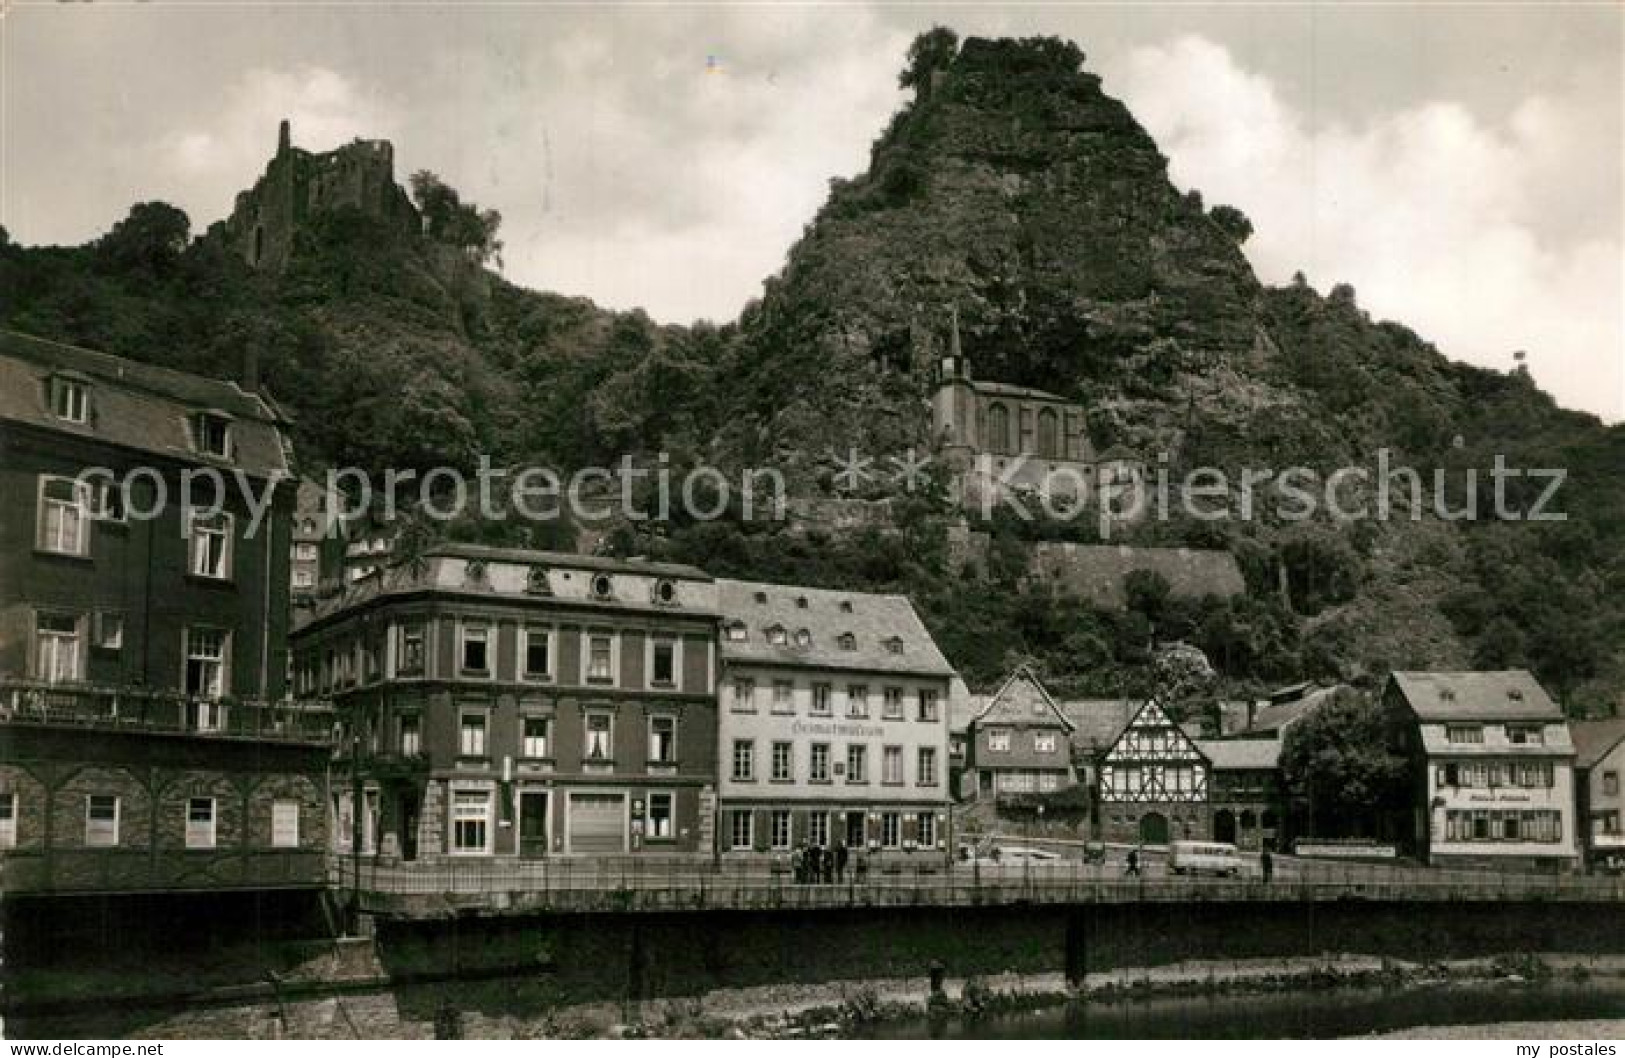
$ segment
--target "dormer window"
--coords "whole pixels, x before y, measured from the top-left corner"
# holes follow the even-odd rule
[[[809,604],[807,597],[803,596],[799,596],[796,600],[796,607],[799,609],[807,609]]]
[[[839,604],[840,611],[844,613],[853,613],[853,607],[850,600],[842,600]]]
[[[613,598],[613,579],[607,574],[600,573],[592,578],[591,585],[591,591],[594,598],[602,600],[607,600]]]
[[[856,638],[851,632],[841,634],[838,638],[838,645],[841,650],[851,651],[856,649]]]
[[[193,444],[196,451],[211,456],[224,459],[230,457],[230,418],[223,413],[207,411],[194,414],[192,418]]]
[[[733,642],[743,642],[747,640],[747,631],[745,623],[736,621],[728,624],[725,629],[725,635],[727,640]]]
[[[551,591],[547,569],[542,566],[530,566],[526,574],[526,593],[534,595],[550,595]]]
[[[56,418],[68,422],[82,424],[88,422],[88,384],[82,379],[66,375],[56,375],[50,379],[50,400],[52,413]]]
[[[753,596],[755,604],[764,605],[767,603],[767,596],[766,592],[760,591],[756,591]]]
[[[771,645],[780,646],[786,645],[787,641],[787,630],[782,626],[778,625],[774,625],[767,630],[767,637],[768,641]]]
[[[807,628],[801,628],[795,634],[795,645],[800,648],[810,648],[812,641],[811,633]]]
[[[904,644],[902,639],[898,637],[891,637],[884,641],[884,646],[888,653],[895,654],[902,654],[904,650]]]

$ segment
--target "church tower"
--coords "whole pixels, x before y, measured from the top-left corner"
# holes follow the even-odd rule
[[[932,440],[941,445],[946,459],[950,464],[969,465],[979,447],[976,425],[976,397],[970,364],[962,349],[956,306],[951,311],[948,351],[939,358],[936,367],[936,386],[932,403]]]

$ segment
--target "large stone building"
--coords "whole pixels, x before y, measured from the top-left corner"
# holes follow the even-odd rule
[[[715,811],[717,586],[709,576],[688,566],[448,544],[417,561],[382,568],[318,604],[294,634],[295,678],[302,691],[331,697],[342,727],[334,796],[340,851],[387,861],[438,861],[448,857],[539,858],[592,855],[710,855]]]
[[[318,886],[325,881],[325,769],[331,717],[284,699],[292,494],[280,413],[265,397],[219,382],[56,343],[0,333],[0,492],[11,500],[0,513],[0,843],[6,864],[0,882],[8,892],[127,891]],[[211,471],[227,486],[218,495],[204,484]]]
[[[718,581],[722,613],[721,774],[720,846],[725,855],[786,852],[801,844],[864,850],[883,857],[946,847],[949,797],[947,699],[953,672],[906,597],[729,580]]]
[[[1397,723],[1400,740],[1414,764],[1415,804],[1412,834],[1419,853],[1434,865],[1573,867],[1579,854],[1574,777],[1575,749],[1562,711],[1527,671],[1394,672],[1382,698]]]
[[[253,268],[280,272],[288,263],[300,225],[316,214],[347,208],[381,220],[405,231],[417,231],[420,226],[419,214],[404,191],[394,182],[393,147],[387,140],[357,140],[329,152],[315,153],[292,146],[289,121],[280,124],[277,150],[255,186],[238,194],[232,213],[220,226],[226,245]]]

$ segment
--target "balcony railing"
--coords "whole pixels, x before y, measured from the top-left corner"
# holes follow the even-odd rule
[[[0,723],[192,735],[205,737],[327,744],[333,739],[334,715],[329,704],[304,701],[267,702],[239,699],[204,699],[147,689],[0,679]]]

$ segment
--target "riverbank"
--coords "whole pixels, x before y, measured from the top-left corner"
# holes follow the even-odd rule
[[[527,999],[528,983],[522,980],[486,982],[513,997],[499,1008],[474,1004],[453,1009],[445,983],[402,984],[372,992],[123,1014],[113,1021],[34,1019],[10,1027],[40,1035],[98,1035],[125,1038],[433,1038],[437,1032],[492,1039],[587,1038],[840,1038],[906,1032],[933,1019],[994,1019],[1073,1004],[1095,1009],[1124,1008],[1184,997],[1218,997],[1269,993],[1284,996],[1345,990],[1446,988],[1471,982],[1534,986],[1542,982],[1625,981],[1625,956],[1516,956],[1428,963],[1350,955],[1284,959],[1196,960],[1152,968],[1125,969],[1089,974],[1079,987],[1069,988],[1061,973],[1006,974],[946,979],[942,995],[934,1001],[925,977],[718,989],[698,998],[556,1005]]]

